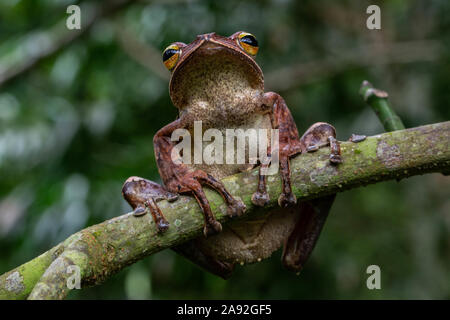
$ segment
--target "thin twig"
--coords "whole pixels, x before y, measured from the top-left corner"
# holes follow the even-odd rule
[[[360,93],[363,97],[366,102],[370,105],[379,118],[386,131],[392,131],[406,129],[402,121],[395,112],[390,106],[387,100],[388,96],[387,92],[374,88],[372,84],[367,81],[363,81],[360,89]]]

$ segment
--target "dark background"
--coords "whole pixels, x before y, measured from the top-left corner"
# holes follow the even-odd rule
[[[305,1],[283,0],[261,1],[130,1],[128,5],[96,17],[91,28],[85,27],[79,37],[65,28],[66,9],[69,4],[82,4],[82,20],[101,6],[113,8],[109,1],[23,0],[1,0],[0,5],[0,274],[35,257],[82,228],[130,211],[120,192],[123,181],[132,174],[159,181],[151,139],[158,129],[175,119],[178,110],[172,106],[168,93],[168,73],[161,61],[161,51],[173,41],[191,42],[196,35],[211,32],[227,36],[241,29],[253,33],[261,43],[257,61],[265,73],[267,91],[277,91],[285,98],[301,132],[318,120],[335,124],[339,140],[345,140],[353,133],[371,135],[384,131],[378,120],[357,92],[364,79],[389,92],[392,105],[408,127],[450,120],[450,2],[446,0],[426,1]],[[118,298],[185,299],[197,298],[238,299],[242,298],[402,299],[450,299],[450,180],[439,173],[401,181],[381,183],[339,194],[315,251],[300,277],[285,271],[280,262],[280,251],[262,263],[238,268],[231,280],[226,281],[206,273],[169,250],[153,255],[124,270],[100,286],[71,292],[69,298],[95,299]],[[366,267],[373,264],[381,266],[382,290],[367,290]],[[381,30],[368,30],[366,9],[372,3],[381,7]],[[54,53],[35,64],[26,65],[47,51]]]

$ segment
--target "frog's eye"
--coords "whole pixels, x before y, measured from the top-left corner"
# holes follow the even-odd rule
[[[238,35],[237,40],[238,43],[243,50],[247,53],[255,57],[257,53],[259,48],[258,46],[258,42],[255,37],[255,36],[249,33],[243,32]]]
[[[172,44],[165,49],[162,56],[164,65],[165,65],[168,70],[172,70],[176,65],[179,59],[181,52],[181,50],[178,45],[174,44]]]

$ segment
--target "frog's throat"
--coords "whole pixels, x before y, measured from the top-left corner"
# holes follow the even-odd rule
[[[264,91],[264,79],[262,71],[253,58],[249,56],[240,50],[222,44],[209,41],[204,41],[194,48],[185,56],[181,60],[174,70],[171,77],[169,88],[170,92],[170,96],[174,105],[180,110],[186,102],[186,89],[185,82],[188,81],[192,86],[192,78],[185,74],[191,72],[196,69],[201,69],[208,64],[208,62],[225,60],[240,68],[245,68],[245,73],[251,78],[250,82],[254,88]]]

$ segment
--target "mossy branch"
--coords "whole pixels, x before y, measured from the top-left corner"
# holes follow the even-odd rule
[[[0,299],[63,299],[70,290],[66,284],[72,273],[66,272],[69,265],[77,265],[81,270],[82,287],[99,284],[129,265],[149,255],[202,235],[203,219],[199,206],[192,197],[183,196],[174,202],[160,201],[160,208],[172,226],[163,235],[157,234],[155,225],[150,215],[136,217],[129,213],[90,227],[80,231],[44,254],[0,276]],[[291,160],[293,190],[299,201],[316,198],[373,183],[433,172],[442,172],[450,170],[450,121],[410,129],[391,132],[370,137],[359,143],[343,142],[341,146],[344,163],[337,166],[331,165],[328,159],[329,151],[327,147],[314,153],[301,154]],[[268,177],[268,191],[272,200],[266,208],[255,208],[251,202],[251,196],[256,189],[258,170],[237,174],[223,179],[224,184],[232,194],[242,199],[248,208],[244,217],[261,214],[277,205],[277,198],[281,191],[281,182],[278,175]],[[225,204],[220,196],[212,190],[205,190],[216,218],[224,224],[228,221]]]

